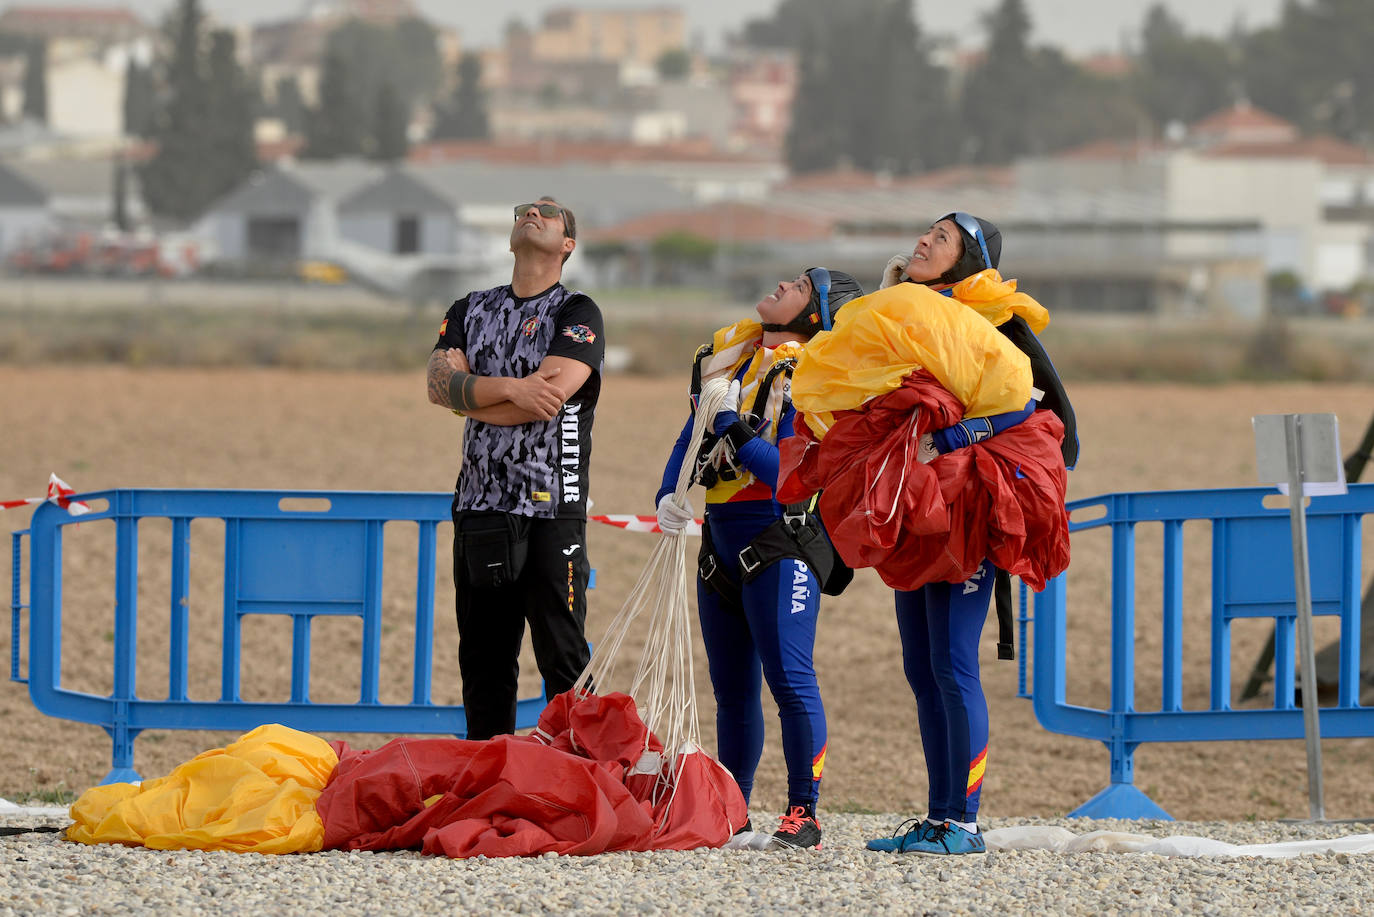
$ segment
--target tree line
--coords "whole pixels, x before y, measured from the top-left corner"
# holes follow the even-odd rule
[[[794,173],[822,170],[844,165],[910,175],[959,163],[1006,164],[1021,156],[1048,154],[1094,140],[1161,136],[1172,122],[1188,123],[1243,99],[1315,132],[1368,146],[1374,143],[1374,39],[1374,4],[1364,0],[1287,0],[1276,23],[1253,30],[1238,23],[1221,39],[1191,33],[1160,4],[1148,10],[1126,53],[1128,68],[1120,74],[1096,72],[1068,58],[1058,47],[1031,44],[1033,25],[1025,0],[1001,0],[983,17],[984,48],[972,67],[953,69],[935,40],[917,25],[916,0],[780,0],[771,16],[746,23],[742,38],[746,47],[794,49],[800,69],[784,156]],[[157,58],[149,68],[129,61],[123,115],[127,132],[151,140],[157,154],[138,166],[145,202],[154,214],[191,220],[257,168],[254,123],[262,115],[274,116],[304,140],[304,158],[360,156],[391,162],[407,154],[412,111],[430,108],[433,139],[487,137],[490,125],[477,56],[463,55],[453,80],[445,80],[434,27],[417,18],[386,25],[353,20],[330,32],[325,43],[316,106],[308,106],[294,77],[281,77],[268,92],[239,65],[233,32],[208,28],[200,0],[179,0],[166,22]],[[41,122],[47,114],[44,43],[0,35],[0,53],[25,53],[24,114]],[[685,59],[660,63],[673,72],[685,70]]]
[[[1276,23],[1248,31],[1240,21],[1221,39],[1191,33],[1161,4],[1149,8],[1126,55],[1128,68],[1121,74],[1095,72],[1069,59],[1059,48],[1030,43],[1033,22],[1025,0],[1002,0],[983,17],[984,49],[977,61],[958,75],[945,65],[934,39],[917,26],[915,0],[781,0],[772,16],[747,23],[743,38],[749,46],[790,48],[798,54],[799,76],[785,152],[789,166],[798,173],[848,166],[908,175],[959,163],[1006,164],[1021,156],[1047,154],[1096,140],[1162,136],[1172,122],[1188,123],[1243,100],[1293,122],[1309,133],[1326,133],[1362,145],[1374,144],[1374,59],[1367,50],[1374,41],[1374,4],[1364,0],[1286,0]]]
[[[129,61],[124,102],[125,132],[151,140],[157,153],[138,168],[145,202],[152,213],[189,221],[197,216],[258,168],[253,126],[260,116],[279,117],[289,133],[304,136],[303,157],[321,159],[360,156],[383,162],[401,160],[409,150],[411,114],[418,106],[431,105],[435,113],[433,138],[487,136],[488,129],[477,58],[467,54],[460,62],[456,89],[449,98],[438,98],[443,75],[434,27],[416,18],[385,25],[352,19],[327,34],[315,107],[307,106],[294,76],[281,77],[274,85],[269,102],[257,80],[238,64],[235,37],[229,30],[208,30],[200,0],[180,0],[164,27],[164,50],[150,68]]]

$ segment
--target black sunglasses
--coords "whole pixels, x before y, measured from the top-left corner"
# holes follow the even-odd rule
[[[514,219],[516,223],[527,214],[531,208],[536,208],[541,217],[550,219],[563,214],[562,208],[556,204],[545,202],[535,202],[514,206]]]

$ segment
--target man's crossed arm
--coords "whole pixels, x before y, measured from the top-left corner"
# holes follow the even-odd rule
[[[460,412],[476,420],[497,425],[511,425],[551,420],[591,374],[591,367],[569,357],[546,356],[536,371],[522,378],[482,376],[472,373],[462,349],[441,349],[432,352],[427,369],[428,398],[432,403]]]

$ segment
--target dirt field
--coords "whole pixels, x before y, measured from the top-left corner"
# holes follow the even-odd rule
[[[459,456],[459,421],[425,403],[421,374],[299,373],[271,370],[197,371],[0,366],[0,500],[40,495],[50,471],[82,490],[128,487],[272,488],[447,491]],[[1350,451],[1374,409],[1374,385],[1216,386],[1072,384],[1084,447],[1083,460],[1070,478],[1072,499],[1116,491],[1247,486],[1255,482],[1252,414],[1331,410],[1340,416],[1344,450]],[[824,604],[817,662],[829,718],[830,744],[821,806],[852,811],[921,811],[926,793],[913,702],[902,675],[890,594],[871,573],[861,573],[847,594]],[[1301,742],[1144,745],[1136,755],[1136,784],[1176,817],[1198,820],[1307,816],[1305,753]],[[1017,665],[994,660],[995,623],[985,631],[983,664],[992,720],[991,756],[983,796],[984,814],[1003,817],[1063,814],[1108,784],[1108,756],[1101,744],[1049,734],[1035,722],[1030,702],[1016,697]],[[597,417],[593,493],[597,513],[648,513],[666,452],[683,417],[685,379],[611,376]],[[22,683],[0,682],[0,795],[12,800],[88,787],[109,768],[110,743],[102,729],[47,718],[34,710]],[[108,693],[111,654],[113,538],[106,524],[75,529],[65,547],[64,685]],[[1070,701],[1101,705],[1107,694],[1106,540],[1077,538],[1070,576]],[[141,533],[140,692],[146,698],[165,696],[167,526],[149,525]],[[218,574],[223,529],[194,542],[192,576],[192,697],[214,698],[219,686]],[[599,637],[635,580],[654,538],[593,524],[588,543],[600,582],[592,596],[589,636]],[[1327,815],[1333,818],[1374,816],[1373,738],[1324,742]],[[1209,651],[1206,528],[1188,535],[1185,707],[1206,702]],[[356,698],[359,631],[350,620],[329,620],[314,630],[312,698],[328,701]],[[251,620],[246,627],[244,699],[286,699],[289,633],[284,620]],[[403,571],[386,579],[383,701],[408,698],[412,587]],[[1147,557],[1138,576],[1138,708],[1158,708],[1159,587]],[[147,777],[233,737],[230,733],[149,731],[136,742],[136,767]],[[457,703],[456,645],[446,568],[447,534],[441,527],[435,662],[435,700]],[[781,808],[785,781],[772,712],[769,738],[754,808]],[[1235,631],[1232,667],[1235,697],[1268,630],[1258,622]],[[710,693],[702,664],[697,667],[704,742],[713,746]],[[25,526],[28,510],[0,512],[5,533]],[[1374,534],[1366,521],[1364,569],[1368,578]],[[539,689],[532,663],[525,664],[526,696]],[[378,746],[389,736],[348,736],[355,745]],[[1137,541],[1142,556],[1158,548],[1147,529]],[[1318,627],[1318,647],[1332,639],[1332,629]],[[8,658],[10,637],[5,627],[0,652]]]

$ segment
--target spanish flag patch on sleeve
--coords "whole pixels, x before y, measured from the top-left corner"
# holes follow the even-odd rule
[[[442,337],[446,332],[448,321],[446,317],[442,322],[439,331],[439,335]]]

